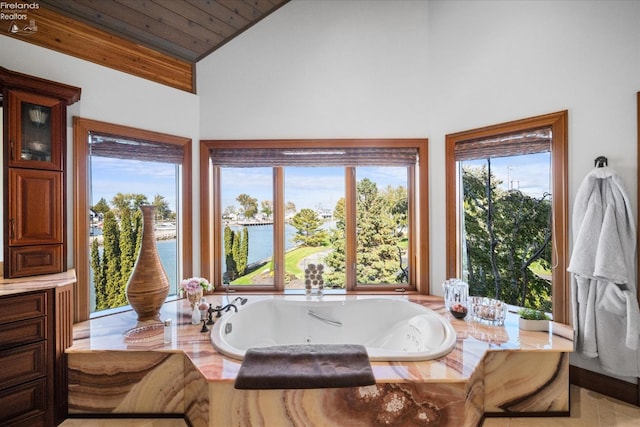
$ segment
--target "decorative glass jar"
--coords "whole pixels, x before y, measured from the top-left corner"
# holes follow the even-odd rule
[[[467,307],[468,303],[469,288],[467,283],[456,278],[446,280],[443,284],[443,293],[445,305],[447,310],[451,310],[455,304]]]
[[[486,323],[492,325],[500,326],[503,325],[507,314],[507,304],[500,300],[479,296],[472,296],[470,299],[470,310],[474,320]]]

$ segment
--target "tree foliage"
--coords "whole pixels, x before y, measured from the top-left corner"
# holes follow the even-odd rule
[[[230,282],[236,278],[237,270],[233,255],[233,249],[234,239],[235,235],[229,226],[225,226],[224,231],[224,242],[225,264],[226,268],[224,276],[226,282]]]
[[[175,214],[170,208],[168,201],[160,194],[156,194],[153,201],[152,205],[156,207],[155,212],[156,219],[160,220],[175,219]]]
[[[224,249],[226,270],[224,274],[224,278],[226,282],[230,282],[245,274],[248,266],[249,238],[247,227],[243,227],[242,231],[234,231],[227,225],[224,229]]]
[[[95,291],[95,302],[97,310],[102,310],[108,308],[108,305],[106,299],[106,277],[103,265],[102,257],[100,256],[99,243],[97,239],[94,239],[91,244],[90,259],[93,276],[93,280]]]
[[[239,195],[236,199],[240,204],[242,208],[244,217],[247,218],[254,218],[258,211],[258,202],[256,198],[252,198],[250,195],[244,193]]]
[[[310,246],[315,247],[324,245],[327,238],[327,232],[321,229],[322,224],[322,220],[314,210],[307,208],[303,208],[292,217],[291,225],[296,228],[296,233],[293,239],[294,242],[299,243],[304,246]]]
[[[398,246],[400,242],[400,235],[399,231],[404,216],[406,222],[406,210],[402,211],[401,206],[403,202],[399,195],[406,194],[406,190],[390,188],[380,191],[375,183],[366,177],[356,184],[356,223],[357,231],[356,238],[357,248],[356,279],[358,283],[365,284],[397,283],[400,266],[400,260]],[[334,217],[336,221],[336,229],[332,231],[329,237],[333,249],[326,259],[327,264],[331,267],[331,271],[326,274],[326,280],[332,284],[340,284],[344,287],[345,279],[346,258],[345,229],[345,200],[340,198],[334,209]]]
[[[131,196],[123,195],[117,198],[121,206],[117,210],[120,218],[116,218],[116,208],[105,212],[102,231],[102,241],[103,249],[101,255],[99,239],[94,239],[91,244],[90,261],[92,271],[95,294],[96,310],[101,310],[123,306],[128,303],[126,296],[126,287],[140,249],[142,233],[142,215],[139,209],[133,211],[127,207],[129,203],[123,201]]]
[[[464,194],[464,227],[465,233],[464,262],[471,293],[500,299],[510,304],[551,311],[551,286],[547,281],[532,272],[530,267],[534,264],[544,270],[549,270],[551,265],[551,202],[549,193],[536,199],[517,190],[502,190],[497,186],[501,183],[492,175],[490,159],[486,166],[471,168],[465,167],[462,174]]]
[[[245,274],[248,266],[249,239],[248,232],[248,227],[243,227],[242,234],[242,238],[239,243],[240,245],[239,257],[236,261],[238,272],[241,276]]]
[[[103,215],[107,212],[111,210],[107,202],[104,198],[101,198],[96,204],[91,207],[91,208],[94,212],[103,214]]]
[[[121,260],[119,243],[120,235],[120,231],[114,214],[110,211],[105,214],[103,226],[103,262],[105,266],[106,283],[105,290],[106,302],[108,307],[119,307],[120,295],[122,293],[120,263]]]
[[[261,213],[265,215],[267,218],[271,218],[271,217],[273,213],[273,202],[269,200],[263,200],[261,203]]]
[[[111,204],[113,207],[114,212],[117,217],[121,217],[125,208],[132,212],[137,211],[140,206],[148,203],[147,197],[143,194],[123,193],[118,192],[112,199]]]

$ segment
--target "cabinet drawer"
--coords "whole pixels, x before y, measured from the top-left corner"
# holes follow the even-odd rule
[[[9,247],[9,256],[11,264],[11,273],[12,277],[22,277],[36,275],[55,273],[63,271],[63,245],[44,245],[40,246]]]
[[[46,340],[38,343],[26,345],[10,349],[4,350],[0,352],[0,365],[4,368],[0,370],[0,389],[5,389],[22,383],[40,378],[46,375]]]
[[[0,324],[0,350],[9,348],[24,344],[32,343],[46,339],[47,337],[46,323],[47,321],[46,316],[22,321],[3,324]]]
[[[41,379],[8,389],[0,392],[0,425],[5,426],[33,426],[46,425],[47,416],[46,379]]]
[[[47,294],[44,292],[36,292],[38,293],[24,294],[0,298],[0,324],[44,316],[47,314]]]

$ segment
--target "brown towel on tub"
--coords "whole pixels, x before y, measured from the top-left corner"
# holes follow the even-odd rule
[[[371,385],[376,384],[365,347],[361,345],[345,344],[346,345],[318,344],[316,345],[287,345],[256,348],[252,348],[247,350],[234,385],[236,389],[298,389],[352,387]]]

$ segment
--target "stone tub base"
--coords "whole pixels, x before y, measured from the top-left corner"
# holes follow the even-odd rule
[[[424,362],[371,362],[377,385],[367,387],[285,390],[236,390],[233,385],[241,362],[221,356],[214,350],[207,333],[200,333],[200,326],[191,325],[188,302],[181,300],[169,304],[169,316],[176,319],[172,327],[172,343],[164,344],[161,329],[158,337],[148,337],[142,342],[126,342],[122,333],[137,325],[132,312],[90,320],[74,327],[74,345],[67,350],[69,381],[69,416],[182,415],[192,427],[233,426],[403,426],[480,426],[484,416],[514,416],[569,415],[569,354],[573,349],[572,332],[567,326],[552,324],[554,332],[523,332],[518,330],[516,315],[503,328],[451,319],[458,335],[458,341],[453,351],[444,357]],[[412,296],[411,298],[443,310],[441,298]],[[216,297],[209,297],[216,306]]]

